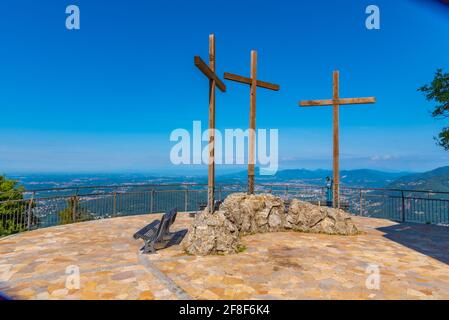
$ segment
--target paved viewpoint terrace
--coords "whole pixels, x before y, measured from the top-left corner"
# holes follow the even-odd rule
[[[246,250],[236,255],[199,257],[186,255],[177,244],[152,255],[143,255],[138,252],[143,242],[134,240],[132,234],[159,215],[144,215],[86,222],[37,230],[5,238],[0,240],[0,291],[16,299],[443,299],[449,299],[449,228],[428,225],[398,224],[387,220],[353,217],[362,234],[350,237],[290,232],[251,235],[244,238]],[[367,270],[368,265],[378,265],[380,272],[380,290],[366,288]],[[80,273],[80,289],[66,288],[67,266],[78,266]],[[188,227],[192,219],[186,214],[179,214],[172,230],[182,230]]]

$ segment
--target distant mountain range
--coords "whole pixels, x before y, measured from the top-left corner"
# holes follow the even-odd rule
[[[410,174],[399,178],[392,182],[387,185],[386,188],[402,189],[415,190],[423,190],[440,191],[449,192],[449,166],[441,167],[427,172],[421,173]]]
[[[343,185],[354,187],[379,188],[394,182],[400,177],[409,175],[411,173],[403,172],[388,172],[366,169],[361,169],[357,170],[344,170],[340,172],[342,186]],[[332,177],[332,171],[321,169],[316,170],[298,169],[279,170],[274,176],[265,176],[258,174],[256,177],[257,181],[269,183],[272,182],[284,182],[305,184],[318,185],[324,185],[326,177]],[[228,182],[235,182],[246,179],[247,171],[243,171],[238,173],[222,176],[217,180],[222,180]]]
[[[385,188],[415,190],[425,190],[449,192],[449,166],[446,166],[422,173],[398,172],[387,172],[367,169],[351,170],[345,170],[341,171],[341,184],[352,187],[375,188]],[[317,185],[324,185],[327,176],[332,177],[332,171],[320,169],[318,170],[296,169],[280,170],[273,176],[262,176],[258,174],[256,178],[258,182],[265,183],[277,182],[279,183],[284,182]],[[222,180],[226,182],[236,182],[245,181],[247,173],[246,170],[238,173],[221,176],[218,180]]]
[[[109,185],[138,184],[197,183],[206,184],[207,176],[172,176],[168,177],[140,174],[97,174],[82,175],[68,174],[66,175],[22,175],[9,177],[17,180],[29,190],[46,188]],[[422,173],[398,172],[387,172],[367,169],[351,170],[341,170],[341,184],[345,186],[367,188],[385,188],[415,190],[449,191],[449,166]],[[317,170],[297,169],[279,170],[274,176],[256,175],[256,183],[285,183],[324,186],[326,177],[332,177],[332,171],[321,169]],[[247,184],[247,171],[241,171],[231,174],[217,175],[217,183],[230,183]]]

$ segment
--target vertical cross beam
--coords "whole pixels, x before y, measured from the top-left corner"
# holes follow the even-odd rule
[[[339,105],[337,102],[339,99],[339,71],[333,71],[333,101],[334,99],[333,108],[333,181],[333,201],[334,207],[339,207],[339,154]]]
[[[211,78],[209,81],[209,152],[208,175],[208,209],[209,213],[213,213],[215,204],[214,198],[215,188],[215,84],[215,80]],[[212,72],[215,73],[215,37],[212,33],[209,37],[209,66]]]
[[[224,78],[228,80],[250,85],[250,111],[249,132],[248,141],[249,139],[248,164],[248,194],[254,194],[255,176],[255,166],[256,128],[256,97],[257,87],[259,87],[275,91],[280,89],[279,85],[257,80],[257,51],[253,50],[251,52],[251,77],[249,78],[230,73],[224,73]]]
[[[218,77],[215,73],[216,66],[215,47],[215,37],[212,33],[209,37],[209,66],[198,56],[194,56],[194,64],[209,80],[209,117],[208,121],[209,129],[209,139],[208,178],[207,204],[208,212],[213,213],[215,205],[214,197],[215,187],[215,98],[216,86],[223,92],[226,92],[226,87],[222,81]]]
[[[250,97],[250,107],[249,140],[249,148],[248,171],[248,194],[254,194],[254,187],[255,165],[255,139],[256,117],[256,100],[257,78],[257,52],[253,50],[251,52],[251,74]]]

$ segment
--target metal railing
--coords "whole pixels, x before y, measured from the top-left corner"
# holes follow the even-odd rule
[[[418,190],[385,189],[375,188],[369,189],[341,188],[342,195],[349,207],[348,211],[354,214],[364,216],[382,218],[394,220],[400,222],[409,222],[433,224],[445,225],[449,225],[449,192],[439,192]]]
[[[181,211],[189,212],[198,210],[200,205],[207,203],[207,184],[173,184],[157,185],[146,185],[94,186],[81,187],[45,189],[26,191],[21,194],[22,199],[8,199],[0,201],[0,236],[46,227],[97,219],[155,213],[161,213],[176,207]],[[341,187],[340,192],[341,204],[342,208],[355,215],[389,219],[401,222],[413,222],[449,225],[449,193],[441,192],[387,189],[368,189]],[[256,193],[271,193],[287,200],[295,198],[321,205],[326,205],[326,188],[319,186],[287,184],[257,184]],[[221,184],[216,187],[216,199],[222,200],[232,193],[237,192],[246,192],[246,186],[239,184]]]

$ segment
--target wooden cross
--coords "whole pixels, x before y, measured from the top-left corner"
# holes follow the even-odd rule
[[[375,103],[376,101],[375,97],[359,98],[344,98],[340,99],[339,94],[339,71],[333,71],[333,99],[325,100],[308,100],[300,101],[300,107],[321,106],[333,106],[333,181],[333,208],[340,208],[339,197],[339,105],[364,104],[368,104]]]
[[[212,33],[209,37],[209,66],[198,56],[194,56],[194,64],[209,80],[209,152],[208,175],[208,190],[207,207],[209,213],[213,213],[215,205],[214,199],[215,185],[215,112],[215,87],[218,87],[222,92],[226,92],[226,86],[218,77],[215,72],[215,37]]]
[[[250,85],[250,100],[249,143],[248,170],[248,194],[254,194],[254,186],[255,164],[255,138],[256,116],[256,88],[260,87],[276,91],[280,89],[279,85],[269,83],[263,81],[257,80],[257,51],[252,50],[251,53],[251,78],[247,78],[239,75],[228,73],[224,73],[224,78],[228,80],[234,81]]]

